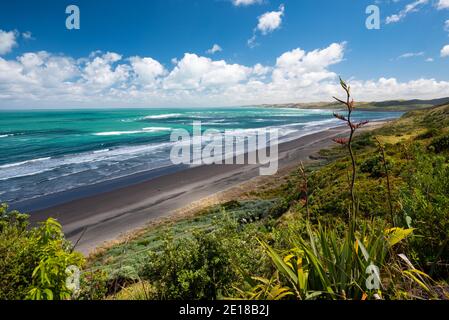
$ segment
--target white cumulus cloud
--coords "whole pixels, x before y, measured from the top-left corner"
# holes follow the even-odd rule
[[[211,48],[206,51],[207,54],[215,54],[215,53],[223,51],[223,49],[218,44],[214,44]]]
[[[332,68],[345,60],[346,43],[331,43],[325,47],[308,51],[301,48],[297,48],[280,54],[273,65],[244,65],[202,56],[194,53],[186,53],[181,57],[173,60],[173,64],[168,68],[154,58],[136,56],[124,57],[118,53],[97,51],[84,58],[75,59],[68,56],[54,54],[44,51],[24,53],[13,59],[0,58],[0,108],[23,107],[98,107],[102,106],[115,107],[212,106],[235,105],[244,105],[314,101],[331,101],[331,97],[340,93],[338,76]],[[365,80],[355,79],[350,80],[356,101],[365,101],[416,98],[426,99],[446,96],[449,91],[449,82],[435,79],[421,78],[404,82],[392,77]],[[442,54],[449,55],[449,45],[442,50]],[[352,75],[345,75],[348,79]]]
[[[448,57],[449,55],[449,45],[445,45],[441,50],[441,57]]]
[[[142,83],[147,84],[153,84],[159,76],[163,76],[167,72],[162,64],[155,60],[149,57],[143,58],[135,56],[129,59],[133,70],[137,77]]]
[[[199,56],[195,54],[186,53],[182,59],[177,64],[164,81],[164,89],[202,90],[211,87],[227,86],[238,83],[246,79],[251,72],[251,68],[236,64],[227,64],[224,60],[214,61],[209,58]]]
[[[310,52],[306,52],[299,48],[290,51],[283,54],[277,59],[275,68],[273,72],[273,83],[281,85],[305,87],[321,81],[335,78],[336,74],[328,70],[331,65],[339,63],[343,58],[345,44],[335,43],[324,49],[317,49]]]
[[[16,37],[16,33],[15,31],[11,31],[7,32],[0,29],[0,55],[3,55],[8,53],[11,52],[13,48],[17,45]]]
[[[265,13],[261,16],[259,18],[257,28],[262,34],[267,34],[271,32],[272,32],[280,27],[282,23],[282,18],[284,14],[285,9],[284,5],[281,5],[278,11],[274,11]]]
[[[104,88],[109,87],[121,81],[125,81],[129,75],[129,67],[123,64],[118,66],[114,67],[114,64],[122,59],[122,56],[116,53],[109,52],[100,56],[96,56],[93,60],[88,62],[85,67],[83,71],[82,77],[91,85],[95,86],[99,88]]]

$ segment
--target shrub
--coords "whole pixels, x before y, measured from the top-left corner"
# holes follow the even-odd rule
[[[437,266],[442,266],[449,264],[449,247],[448,243],[449,235],[449,168],[444,157],[427,154],[422,151],[416,150],[414,157],[416,158],[409,163],[407,170],[404,170],[404,179],[408,182],[406,186],[402,188],[400,195],[400,202],[404,219],[404,224],[416,228],[416,236],[411,239],[411,244],[419,261],[427,270],[433,270],[436,274],[438,270],[444,271]]]
[[[29,299],[69,299],[72,292],[66,287],[66,280],[68,276],[66,272],[67,267],[73,265],[81,268],[84,259],[80,254],[72,252],[70,244],[64,238],[60,224],[51,218],[36,228],[29,228],[28,216],[15,211],[8,211],[7,205],[1,205],[0,210],[0,299],[16,300]]]
[[[436,153],[440,153],[444,152],[449,151],[449,135],[445,135],[434,139],[433,140],[430,145],[430,146]]]
[[[257,231],[250,226],[240,225],[234,220],[225,219],[221,226],[212,230],[196,232],[193,237],[176,239],[170,238],[165,239],[162,249],[157,252],[150,252],[148,259],[141,276],[144,280],[149,281],[155,290],[151,298],[156,299],[181,300],[196,300],[207,299],[214,300],[229,295],[235,284],[243,282],[244,277],[257,270],[261,273],[268,264],[265,255],[255,239]]]
[[[199,234],[193,239],[184,239],[176,241],[172,240],[166,240],[162,251],[157,253],[152,252],[149,257],[148,264],[144,272],[144,276],[153,281],[153,285],[157,288],[155,299],[174,300],[213,299],[217,299],[219,288],[225,283],[229,282],[232,276],[228,271],[226,264],[228,259],[227,255],[213,237],[203,234]]]
[[[101,270],[85,272],[81,275],[80,282],[80,290],[76,295],[77,300],[102,300],[107,296],[108,292],[108,277],[107,273]]]
[[[354,148],[358,150],[362,150],[368,147],[375,147],[376,145],[372,138],[372,135],[369,133],[362,133],[354,142]]]
[[[384,176],[385,171],[383,167],[381,155],[376,155],[371,157],[370,157],[361,164],[360,168],[361,172],[369,174],[371,177],[375,178],[379,178]]]

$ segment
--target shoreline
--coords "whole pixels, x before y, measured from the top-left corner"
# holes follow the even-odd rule
[[[57,219],[62,225],[67,239],[77,244],[76,250],[86,254],[107,243],[115,240],[126,234],[142,228],[146,225],[160,219],[171,217],[178,211],[193,204],[238,186],[259,176],[259,165],[203,165],[190,168],[172,167],[167,171],[163,169],[157,172],[148,172],[137,174],[120,181],[108,181],[101,186],[95,185],[82,190],[72,191],[69,195],[62,193],[32,200],[37,209],[32,211],[30,219],[33,224],[45,220],[50,217]],[[346,133],[348,129],[344,126],[324,130],[279,144],[279,171],[296,164],[300,161],[305,161],[318,152],[333,145],[332,138]],[[369,130],[382,125],[388,121],[371,122],[364,130]],[[96,193],[89,195],[89,189],[95,189]],[[53,205],[49,205],[53,201]]]

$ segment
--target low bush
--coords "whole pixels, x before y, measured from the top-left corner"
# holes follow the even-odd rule
[[[211,231],[195,232],[193,237],[177,239],[169,238],[165,239],[162,249],[156,252],[150,252],[147,262],[141,274],[142,279],[149,281],[154,289],[151,299],[185,300],[218,299],[231,295],[234,290],[234,286],[243,283],[244,278],[254,272],[265,272],[268,265],[266,256],[256,240],[260,233],[251,226],[240,225],[237,220],[226,219],[221,222],[219,227]]]
[[[69,275],[66,271],[69,266],[82,267],[84,260],[82,255],[72,251],[72,245],[65,240],[61,225],[53,219],[49,219],[37,227],[29,228],[28,216],[15,211],[8,211],[7,205],[1,205],[0,210],[0,299],[12,300],[35,299],[39,300],[69,299],[73,292],[67,287],[66,282]]]
[[[449,151],[449,135],[444,135],[433,139],[433,140],[430,145],[430,149],[431,147],[436,153],[440,153]]]
[[[381,155],[376,155],[371,157],[370,157],[361,164],[360,169],[361,172],[369,174],[371,177],[375,178],[379,178],[384,176],[385,175],[385,171],[383,166],[382,159]]]
[[[414,152],[414,158],[409,164],[407,170],[404,170],[403,177],[407,184],[401,190],[399,200],[404,221],[404,225],[416,228],[416,235],[409,241],[420,264],[434,275],[447,279],[449,260],[449,174],[449,168],[445,157],[428,154],[419,149]]]

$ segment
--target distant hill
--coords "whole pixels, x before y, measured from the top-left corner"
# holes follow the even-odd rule
[[[412,100],[395,100],[379,102],[376,102],[370,103],[374,106],[384,107],[385,106],[390,106],[395,105],[400,106],[421,105],[429,105],[433,106],[446,104],[449,103],[449,97],[445,98],[436,99],[428,100],[420,100],[416,99]]]
[[[436,99],[424,100],[415,99],[411,100],[394,100],[374,102],[356,102],[356,106],[359,110],[384,111],[407,111],[416,110],[447,104],[449,103],[449,97]],[[262,107],[287,108],[310,109],[337,109],[341,108],[341,105],[335,102],[319,102],[317,103],[299,103],[277,104],[272,105],[268,104],[261,105]]]

